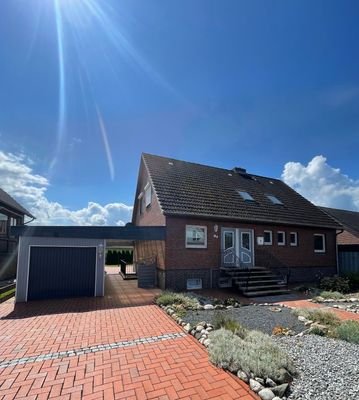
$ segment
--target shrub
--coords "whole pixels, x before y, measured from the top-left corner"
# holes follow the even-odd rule
[[[335,291],[322,291],[319,296],[325,299],[333,299],[335,300],[344,299],[345,297],[342,293]]]
[[[348,273],[346,277],[349,281],[349,285],[352,291],[353,290],[358,290],[359,288],[359,273]]]
[[[333,277],[328,277],[322,278],[319,285],[322,290],[336,292],[344,293],[348,293],[350,291],[349,280],[346,278],[335,276]]]
[[[337,315],[330,311],[327,311],[319,309],[296,309],[292,311],[297,315],[299,315],[303,316],[309,320],[311,320],[320,324],[331,326],[335,326],[339,325],[340,321],[340,320],[337,316]]]
[[[183,293],[176,293],[168,291],[165,291],[156,298],[156,304],[161,305],[159,306],[177,305],[181,305],[186,309],[195,309],[197,308],[199,304],[196,298],[187,295]]]
[[[296,372],[292,362],[284,352],[271,340],[269,336],[257,331],[249,331],[244,339],[229,331],[222,328],[212,332],[210,335],[211,342],[209,346],[209,355],[212,362],[217,366],[228,369],[231,371],[236,371],[240,369],[248,374],[252,372],[255,376],[265,378],[277,379],[279,371],[283,368],[287,370],[290,374],[295,375]]]
[[[320,336],[326,336],[326,332],[321,327],[317,326],[313,326],[309,331],[310,334],[312,334]]]
[[[342,323],[337,327],[336,332],[338,338],[352,343],[359,344],[359,322],[350,320]]]
[[[214,315],[212,322],[215,330],[223,328],[233,333],[242,338],[246,336],[247,331],[240,323],[235,320],[232,319],[227,316],[222,312],[216,312]]]

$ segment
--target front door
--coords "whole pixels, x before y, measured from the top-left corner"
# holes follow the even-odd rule
[[[221,238],[222,258],[222,262],[223,266],[240,267],[245,268],[249,268],[254,265],[253,254],[253,231],[250,229],[227,228],[223,228]]]

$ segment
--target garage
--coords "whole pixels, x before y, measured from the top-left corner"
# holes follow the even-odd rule
[[[164,241],[166,232],[164,227],[140,227],[129,224],[120,227],[78,226],[15,226],[11,228],[11,234],[19,239],[18,248],[16,287],[16,303],[23,302],[48,299],[63,298],[104,296],[105,288],[105,251],[107,241],[115,241],[119,244],[133,246],[141,240],[148,245],[153,241]]]
[[[51,298],[60,298],[84,296],[94,296],[95,290],[96,268],[96,247],[74,247],[30,246],[30,253],[29,277],[28,290],[28,300],[33,300]]]

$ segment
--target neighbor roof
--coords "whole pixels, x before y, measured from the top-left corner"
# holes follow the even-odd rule
[[[143,159],[164,214],[175,216],[189,216],[239,220],[243,221],[332,228],[335,229],[341,227],[335,221],[280,180],[244,173],[244,170],[237,169],[240,173],[230,170],[197,164],[149,154],[142,154]],[[244,200],[238,191],[248,192],[255,201]],[[273,195],[281,201],[284,205],[274,204],[266,195]]]
[[[10,195],[0,188],[0,210],[2,204],[7,208],[15,212],[26,215],[32,218],[34,218],[34,216],[28,211],[23,207],[13,198]]]
[[[359,237],[359,212],[351,211],[347,210],[330,208],[324,207],[319,208],[334,218],[338,222],[343,225],[344,228],[352,234]]]

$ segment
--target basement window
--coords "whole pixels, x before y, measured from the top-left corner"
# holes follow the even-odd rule
[[[237,191],[240,196],[241,196],[243,200],[248,201],[254,201],[254,199],[248,192],[239,190]]]
[[[325,235],[323,234],[314,234],[314,252],[319,253],[325,253],[326,249],[325,240]]]
[[[272,195],[266,195],[266,197],[273,203],[271,204],[279,205],[283,205],[282,201],[277,198],[276,196]]]
[[[187,281],[186,286],[187,290],[200,289],[202,289],[202,279],[198,278],[188,278]]]
[[[265,230],[264,233],[264,245],[272,245],[272,231],[269,230]]]
[[[206,226],[202,226],[186,225],[186,248],[207,248],[207,228]]]

